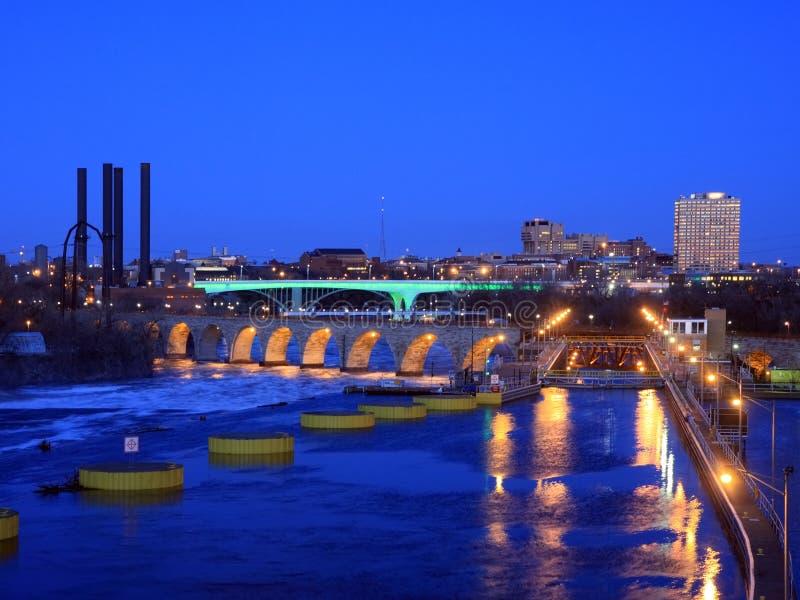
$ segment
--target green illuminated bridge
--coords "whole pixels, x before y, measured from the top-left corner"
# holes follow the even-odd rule
[[[270,298],[284,310],[296,310],[307,309],[323,298],[346,290],[371,292],[392,301],[395,315],[401,315],[406,311],[413,310],[418,297],[422,294],[449,294],[455,296],[472,291],[489,291],[508,290],[520,285],[509,281],[490,281],[480,282],[457,280],[340,280],[249,280],[216,282],[206,281],[196,282],[195,287],[203,289],[209,294],[249,291],[258,292]],[[541,285],[522,284],[523,289],[540,290]]]

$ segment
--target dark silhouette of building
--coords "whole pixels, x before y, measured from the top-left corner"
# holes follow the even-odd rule
[[[363,277],[369,274],[369,261],[364,251],[360,249],[344,248],[318,248],[308,252],[304,252],[299,259],[301,270],[305,270],[309,277]]]
[[[42,277],[47,280],[49,271],[48,248],[46,245],[40,244],[35,246],[34,251],[34,269],[33,273],[35,276]]]

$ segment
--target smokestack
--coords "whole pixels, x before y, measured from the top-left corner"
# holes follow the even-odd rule
[[[140,285],[146,285],[150,277],[150,163],[141,163],[140,168],[140,244],[139,277],[138,281]]]
[[[102,186],[103,210],[103,228],[102,232],[103,238],[103,303],[107,308],[110,297],[110,292],[108,289],[112,282],[112,262],[113,258],[112,253],[113,225],[113,195],[112,197],[113,165],[105,162],[102,166],[103,181]]]
[[[77,217],[76,221],[83,224],[78,227],[75,238],[74,257],[77,267],[77,271],[82,274],[86,274],[87,256],[87,228],[85,224],[87,220],[87,168],[77,168]],[[64,257],[64,263],[63,268],[66,268],[66,257]]]
[[[124,278],[123,265],[123,168],[113,168],[113,175],[114,232],[113,249],[113,257],[114,279],[113,283],[118,286],[122,286]]]

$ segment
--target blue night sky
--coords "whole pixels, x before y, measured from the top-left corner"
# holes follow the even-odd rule
[[[459,246],[468,254],[484,251],[521,252],[520,223],[535,216],[563,222],[568,232],[599,232],[617,239],[641,235],[660,250],[672,252],[672,202],[681,194],[720,190],[743,198],[742,260],[800,262],[798,139],[800,9],[796,2],[402,2],[81,2],[6,2],[0,26],[3,93],[0,97],[0,251],[46,243],[55,257],[68,227],[74,223],[75,167],[89,167],[90,221],[100,226],[101,162],[126,168],[126,261],[138,255],[138,163],[152,162],[153,257],[166,256],[176,247],[207,255],[213,243],[257,260],[296,260],[304,249],[327,246],[362,247],[371,255],[379,254],[379,197],[384,194],[387,254],[452,255]],[[100,254],[95,239],[89,253]]]

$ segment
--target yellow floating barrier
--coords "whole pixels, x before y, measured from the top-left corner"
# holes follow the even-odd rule
[[[428,411],[446,411],[451,412],[464,411],[468,411],[476,409],[477,405],[475,397],[469,396],[429,395],[431,396],[414,396],[414,402],[423,403]]]
[[[483,405],[500,406],[502,403],[502,392],[478,392],[476,395],[476,401],[478,405]]]
[[[362,429],[375,427],[375,416],[372,412],[354,411],[316,411],[314,412],[305,412],[301,413],[301,426],[305,428],[318,429]]]
[[[14,556],[18,553],[19,543],[19,537],[17,536],[9,539],[0,540],[0,561]]]
[[[358,404],[358,411],[370,412],[374,414],[376,419],[397,420],[408,420],[425,418],[427,413],[427,409],[425,405],[421,403],[415,403],[411,404],[405,403],[386,403],[382,404]]]
[[[183,487],[184,470],[182,465],[169,462],[164,463],[108,463],[83,466],[79,468],[79,482],[83,487],[94,489],[125,491],[135,491]]]
[[[85,490],[79,495],[80,501],[84,506],[101,506],[105,507],[175,505],[181,503],[183,498],[183,487],[173,487],[172,488],[137,490],[103,490],[99,489]]]
[[[19,515],[17,511],[9,508],[0,508],[0,540],[7,540],[18,536],[19,528]]]
[[[294,437],[290,434],[279,432],[270,432],[268,433],[234,433],[209,436],[208,441],[208,449],[210,453],[221,454],[257,454],[261,455],[276,453],[286,454],[294,452]]]
[[[292,464],[294,460],[294,452],[280,453],[254,454],[240,454],[220,453],[208,452],[209,463],[215,466],[235,468],[248,467],[271,466],[283,466]]]

